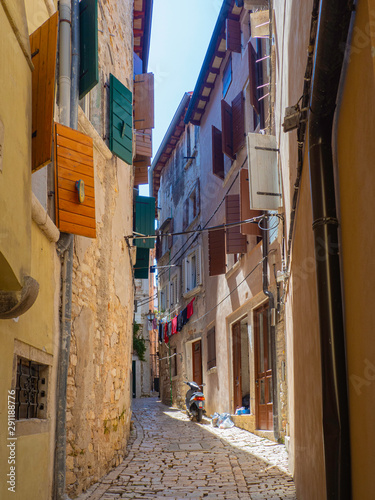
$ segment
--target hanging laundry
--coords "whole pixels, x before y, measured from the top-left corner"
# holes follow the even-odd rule
[[[168,337],[171,337],[172,333],[172,322],[168,322]]]
[[[164,327],[163,323],[159,323],[158,328],[158,338],[159,342],[162,342],[163,340],[163,325]]]
[[[182,320],[183,326],[186,325],[188,321],[187,316],[187,308],[185,308],[182,312]]]
[[[182,329],[184,325],[183,322],[183,316],[182,311],[178,314],[177,319],[177,330],[179,333]]]
[[[172,335],[177,333],[177,323],[178,319],[177,318],[179,317],[175,316],[172,320]]]
[[[194,310],[193,309],[193,304],[195,300],[195,296],[187,306],[187,319],[191,319],[190,318],[193,314]]]
[[[168,331],[168,323],[165,323],[164,326],[164,342],[167,343],[169,342]]]

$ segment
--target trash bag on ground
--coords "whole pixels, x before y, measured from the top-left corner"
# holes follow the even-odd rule
[[[217,427],[218,425],[217,423],[220,416],[220,414],[216,412],[215,411],[214,415],[212,415],[211,419],[211,423],[212,427]]]
[[[234,424],[229,415],[220,423],[219,428],[222,429],[232,428],[234,425]]]

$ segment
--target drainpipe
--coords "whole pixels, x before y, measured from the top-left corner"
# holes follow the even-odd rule
[[[73,264],[73,235],[62,233],[57,245],[57,253],[62,259],[62,285],[61,304],[60,337],[57,383],[57,397],[55,466],[54,481],[54,500],[68,500],[65,493],[66,483],[66,408],[67,380],[69,364],[71,329],[72,286]],[[60,123],[67,126],[77,129],[78,121],[78,89],[79,67],[79,0],[60,0],[59,8],[60,12],[59,71],[59,89]]]
[[[344,50],[348,34],[353,4],[347,0],[321,0],[309,118],[309,160],[313,219],[321,350],[324,448],[327,498],[331,500],[351,500],[351,472],[347,370],[346,365],[346,346],[341,289],[340,262],[338,248],[338,224],[334,180],[332,145],[332,132],[338,88],[343,64]]]
[[[263,265],[263,293],[268,297],[269,303],[268,326],[270,334],[269,338],[271,339],[271,354],[272,376],[273,420],[273,429],[275,440],[279,441],[279,427],[278,404],[278,390],[277,373],[276,350],[276,330],[275,326],[276,322],[276,318],[273,293],[269,290],[268,273],[268,240],[269,236],[268,227],[268,218],[265,218],[262,223],[267,225],[262,231]]]

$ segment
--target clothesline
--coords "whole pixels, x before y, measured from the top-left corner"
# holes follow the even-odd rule
[[[168,343],[171,336],[179,332],[189,321],[194,312],[194,308],[193,305],[195,300],[195,296],[186,307],[177,315],[170,321],[163,322],[159,322],[158,335],[159,340],[161,343],[164,339],[164,343]]]

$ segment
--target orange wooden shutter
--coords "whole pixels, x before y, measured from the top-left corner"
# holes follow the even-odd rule
[[[134,79],[134,118],[133,122],[135,130],[141,130],[154,128],[154,77],[153,73],[146,73],[144,74],[136,75]]]
[[[226,46],[227,50],[234,52],[241,53],[241,33],[240,24],[239,20],[226,19]]]
[[[225,232],[224,228],[219,230],[210,230],[208,233],[208,247],[209,269],[209,276],[213,276],[223,274],[225,274],[226,270],[225,238]]]
[[[222,132],[222,149],[223,153],[233,160],[235,159],[235,155],[233,152],[233,120],[232,107],[223,99],[221,102],[221,110]]]
[[[242,91],[241,91],[232,102],[233,129],[233,153],[234,155],[244,146],[245,140],[244,110],[244,101]]]
[[[228,254],[247,253],[247,243],[246,236],[241,234],[240,229],[240,225],[232,227],[226,227],[226,253]],[[239,222],[240,220],[240,195],[227,195],[225,198],[226,222],[227,224]]]
[[[244,220],[256,217],[262,215],[262,211],[256,210],[251,210],[250,207],[249,182],[249,176],[248,169],[242,169],[240,172],[240,220]],[[257,223],[249,223],[241,225],[241,233],[251,235],[258,236],[262,236],[262,231],[259,227]]]
[[[60,231],[94,238],[96,237],[95,199],[94,179],[93,140],[80,132],[56,123],[55,128],[55,185],[56,223]],[[85,196],[83,204],[79,202],[76,184],[77,180],[83,180]]]
[[[224,179],[225,176],[224,171],[224,158],[222,150],[222,135],[221,131],[214,126],[212,126],[212,168],[213,174],[217,175],[219,178]]]
[[[41,26],[36,31],[30,35],[30,39],[31,55],[34,68],[32,75],[32,172],[36,171],[52,161],[53,113],[54,109],[55,72],[56,66],[58,19],[58,13],[56,12]]]
[[[256,67],[256,62],[257,56],[254,48],[250,40],[248,46],[249,70],[250,92],[250,102],[256,112],[259,114],[259,104],[257,96],[258,96],[257,86]]]
[[[143,184],[147,184],[148,182],[148,166],[143,166],[141,167],[135,166],[134,181],[134,186],[137,186]]]

